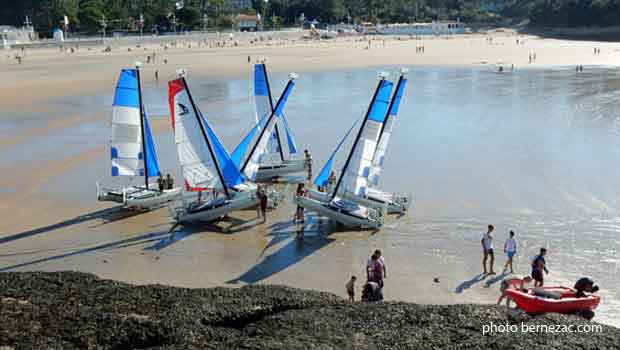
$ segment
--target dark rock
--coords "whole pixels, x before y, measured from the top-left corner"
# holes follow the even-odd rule
[[[70,272],[46,273],[0,273],[0,345],[16,349],[310,349],[538,349],[618,349],[620,345],[620,329],[602,325],[602,332],[585,334],[571,333],[502,333],[482,334],[483,326],[492,322],[497,325],[546,324],[579,325],[597,325],[574,316],[548,315],[534,318],[523,313],[498,306],[468,305],[437,306],[400,303],[347,304],[340,297],[327,293],[300,290],[281,286],[248,286],[238,289],[217,288],[207,289],[192,289],[168,287],[159,285],[137,286],[98,278],[89,274]]]

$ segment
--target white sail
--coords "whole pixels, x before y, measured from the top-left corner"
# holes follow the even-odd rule
[[[173,120],[174,132],[178,155],[184,179],[186,182],[187,187],[196,189],[213,189],[222,190],[222,183],[214,173],[216,165],[205,141],[199,121],[199,116],[197,116],[192,106],[189,96],[182,79],[177,79],[169,82],[169,99]]]
[[[380,137],[378,146],[373,158],[369,180],[372,187],[377,186],[383,169],[386,152],[392,133],[394,122],[399,110],[401,100],[408,80],[401,75],[394,94],[390,103],[389,111],[384,124],[383,131]]]
[[[393,86],[392,83],[386,80],[381,80],[376,92],[375,98],[371,103],[365,123],[363,124],[349,159],[350,160],[343,171],[341,182],[338,192],[343,193],[351,193],[357,196],[366,196],[369,185],[368,179],[372,165],[372,161],[377,148],[377,144],[385,118]]]
[[[276,117],[280,116],[289,96],[295,85],[293,76],[287,84],[283,93],[279,99],[273,111],[267,120],[263,130],[261,130],[255,145],[251,151],[248,158],[242,168],[243,174],[249,179],[253,181],[255,180],[262,160],[267,151],[267,147],[272,137],[275,126],[278,118]]]

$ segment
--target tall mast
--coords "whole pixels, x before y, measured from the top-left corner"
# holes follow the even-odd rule
[[[365,117],[359,130],[356,138],[351,149],[339,178],[336,186],[331,198],[332,201],[335,198],[344,176],[347,169],[351,160],[353,154],[364,130],[366,124],[371,110],[377,97],[379,91],[382,84],[386,77],[382,75],[375,91],[372,99],[367,110]]]
[[[270,85],[266,67],[267,66],[263,63],[262,62],[263,69],[265,73],[265,79],[267,87],[269,102],[272,112],[274,109],[273,102]],[[280,139],[280,135],[278,126],[276,123],[275,128],[275,132],[279,148],[279,153],[282,161],[284,161],[284,157],[282,144]]]
[[[397,83],[392,99],[391,99],[386,113],[386,117],[383,124],[382,125],[381,129],[377,143],[379,145],[380,142],[383,136],[383,133],[387,124],[389,117],[390,119],[392,109],[396,98],[404,79],[404,77],[408,70],[404,68],[402,69],[401,70],[401,74]]]
[[[184,75],[181,75],[181,79],[183,83],[184,87],[187,92],[188,96],[198,123],[200,126],[201,132],[206,142],[211,156],[214,162],[218,175],[226,196],[230,199],[231,197],[227,187],[221,170],[217,159],[212,148],[212,146],[207,135],[198,110],[196,106],[188,86]]]
[[[144,114],[142,96],[141,86],[140,69],[142,67],[142,63],[136,62],[135,66],[136,68],[136,73],[138,89],[138,95],[140,115],[140,121],[142,144],[142,155],[144,167],[145,183],[146,189],[149,190],[149,183],[148,166],[146,152],[145,128],[144,125]]]
[[[265,123],[265,127],[261,128],[260,134],[259,134],[258,138],[240,170],[243,173],[247,165],[251,159],[257,147],[267,128],[267,126],[273,118],[275,114],[281,103],[283,103],[285,95],[289,88],[292,83],[293,85],[294,78],[294,74],[291,74],[288,82],[284,90],[284,94],[280,97],[276,105],[272,110],[270,116]]]

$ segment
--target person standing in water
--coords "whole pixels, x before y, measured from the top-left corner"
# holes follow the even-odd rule
[[[515,233],[511,230],[509,233],[509,237],[506,241],[504,245],[504,251],[506,254],[508,259],[505,264],[504,268],[504,272],[508,271],[508,267],[510,267],[510,273],[514,273],[513,268],[513,259],[516,254],[517,250],[517,242],[515,238],[514,239]]]
[[[546,248],[541,248],[539,254],[534,259],[532,263],[532,271],[531,275],[535,282],[534,287],[542,287],[544,284],[544,279],[543,270],[547,275],[549,272],[546,266],[545,256],[547,252]]]
[[[482,262],[483,266],[483,274],[495,275],[493,268],[494,263],[493,240],[492,233],[494,229],[493,225],[489,224],[487,233],[484,234],[481,240],[481,244],[483,249],[483,258]],[[487,273],[487,267],[486,263],[490,256],[489,269]]]
[[[306,149],[304,150],[305,158],[305,165],[308,172],[308,179],[310,180],[312,177],[312,164],[313,162],[312,157],[308,149]]]

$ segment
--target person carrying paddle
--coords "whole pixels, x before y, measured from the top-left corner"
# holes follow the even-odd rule
[[[539,255],[535,257],[532,263],[532,269],[531,276],[535,281],[534,287],[542,287],[544,284],[544,279],[543,270],[547,275],[549,272],[546,266],[546,262],[544,257],[547,252],[546,248],[541,248]]]

